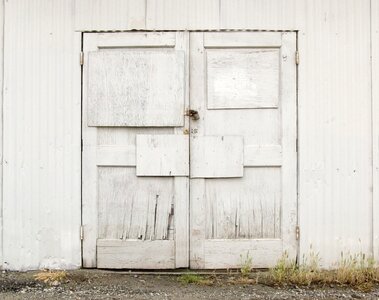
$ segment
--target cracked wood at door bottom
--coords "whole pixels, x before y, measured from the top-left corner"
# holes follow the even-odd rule
[[[101,239],[118,239],[122,240],[135,239],[143,241],[146,240],[166,240],[173,239],[174,222],[173,217],[173,210],[175,195],[175,185],[173,178],[165,177],[136,177],[134,167],[100,167],[98,170],[98,212],[99,232],[98,237]]]

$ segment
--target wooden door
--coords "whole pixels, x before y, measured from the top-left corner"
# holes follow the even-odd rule
[[[188,33],[180,32],[151,33],[132,32],[128,33],[84,33],[83,102],[83,178],[82,182],[83,198],[83,267],[157,269],[187,267],[189,260],[189,198],[189,136],[184,129],[188,127],[188,117],[183,116],[188,103]]]
[[[200,118],[190,122],[190,196],[190,242],[190,267],[203,269],[240,267],[244,262],[251,259],[254,267],[269,267],[274,265],[285,251],[291,259],[296,257],[297,195],[296,170],[296,66],[295,62],[296,40],[296,33],[264,32],[197,32],[190,35],[190,100],[191,108],[197,111]]]

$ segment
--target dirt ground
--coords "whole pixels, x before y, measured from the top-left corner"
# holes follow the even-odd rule
[[[183,300],[190,299],[379,299],[379,287],[375,287],[371,292],[364,292],[345,287],[338,287],[328,286],[313,288],[302,288],[294,286],[283,288],[251,283],[244,283],[239,280],[239,275],[231,273],[227,275],[202,275],[203,283],[184,283],[182,275],[156,273],[146,274],[126,272],[117,272],[98,270],[79,270],[68,272],[68,277],[60,283],[56,282],[48,284],[36,281],[35,276],[37,272],[8,272],[2,271],[0,278],[0,299],[179,299]]]

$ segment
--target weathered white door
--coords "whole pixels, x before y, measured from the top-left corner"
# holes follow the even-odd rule
[[[184,128],[188,128],[188,117],[183,116],[188,103],[188,33],[180,32],[152,33],[130,32],[131,33],[84,34],[83,100],[83,208],[83,267],[157,269],[187,267],[189,262],[189,198],[189,144],[188,135],[183,133]]]
[[[190,104],[192,109],[197,111],[200,118],[190,122],[190,217],[190,267],[195,268],[227,268],[240,267],[244,260],[252,259],[253,267],[269,267],[275,264],[285,250],[292,259],[296,254],[297,185],[296,180],[296,70],[295,60],[296,42],[296,33],[264,32],[197,32],[190,35]]]
[[[264,32],[177,32],[153,33],[131,32],[130,33],[84,34],[83,103],[83,267],[159,269],[185,267],[200,268],[225,268],[240,267],[243,260],[251,258],[255,267],[273,266],[285,250],[291,258],[296,255],[296,74],[295,58],[296,38],[294,33]]]

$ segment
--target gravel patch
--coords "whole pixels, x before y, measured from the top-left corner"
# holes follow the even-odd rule
[[[212,276],[214,283],[209,285],[199,284],[186,284],[178,281],[178,275],[172,274],[168,275],[155,273],[149,274],[139,274],[124,272],[117,272],[98,270],[79,270],[68,272],[68,279],[62,283],[47,284],[38,282],[34,279],[35,272],[2,272],[0,278],[0,299],[179,299],[183,300],[192,299],[379,299],[379,286],[375,287],[371,292],[364,292],[345,287],[336,287],[330,286],[310,288],[296,287],[275,287],[257,284],[234,282],[235,275],[220,275]]]

